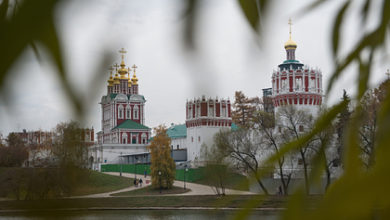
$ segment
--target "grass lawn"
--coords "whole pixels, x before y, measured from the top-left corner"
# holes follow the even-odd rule
[[[88,176],[86,181],[84,181],[84,184],[75,188],[73,192],[72,191],[72,196],[76,196],[94,194],[108,192],[117,190],[131,186],[132,186],[133,182],[133,179],[131,178],[116,176],[106,174],[95,171],[91,171]]]
[[[248,178],[240,174],[232,173],[226,179],[225,183],[225,187],[231,189],[246,191],[249,191],[249,183]],[[195,183],[206,185],[211,185],[209,181],[205,178],[201,179],[200,179],[194,182]]]
[[[57,190],[56,186],[61,183],[60,175],[56,172],[54,172],[56,168],[6,168],[0,167],[0,197],[15,199],[19,196],[19,199],[23,200],[26,199],[27,191],[30,188],[34,187],[36,192],[42,192],[42,189]],[[70,194],[65,196],[78,196],[101,193],[113,191],[128,187],[133,184],[133,179],[124,177],[114,176],[90,170],[75,170],[74,172],[77,176],[74,180]],[[38,176],[37,173],[43,174]],[[45,197],[49,199],[53,197]]]
[[[160,190],[158,189],[154,189],[151,185],[149,186],[135,190],[124,192],[113,194],[110,195],[113,196],[130,196],[149,195],[147,196],[156,195],[174,194],[179,194],[184,193],[190,191],[189,189],[184,190],[183,188],[174,186],[170,189],[162,189],[160,194]]]

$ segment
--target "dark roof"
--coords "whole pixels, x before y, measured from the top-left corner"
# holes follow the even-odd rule
[[[115,93],[111,93],[110,96],[111,99],[113,99],[118,95]]]
[[[111,130],[122,128],[127,129],[135,129],[139,130],[141,129],[145,129],[149,130],[150,128],[141,124],[138,123],[132,120],[128,119],[129,120],[126,120]]]
[[[171,138],[182,138],[187,136],[187,129],[185,124],[180,124],[182,125],[175,125],[167,129],[167,135]]]
[[[288,69],[286,70],[290,69],[290,67],[295,70],[296,69],[302,68],[305,65],[301,63],[297,60],[285,60],[283,63],[278,66],[281,70]]]

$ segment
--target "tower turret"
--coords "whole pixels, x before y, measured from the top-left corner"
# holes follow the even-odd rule
[[[277,113],[280,106],[287,105],[293,105],[299,109],[309,111],[314,116],[317,114],[319,107],[322,103],[322,74],[320,70],[310,68],[299,62],[295,57],[295,52],[297,45],[291,38],[291,27],[292,23],[290,18],[289,21],[290,28],[289,35],[289,40],[284,44],[288,59],[278,66],[278,69],[273,72],[272,79],[272,90],[273,104]]]

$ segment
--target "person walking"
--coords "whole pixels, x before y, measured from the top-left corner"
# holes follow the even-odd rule
[[[143,180],[140,178],[139,181],[140,187],[142,187]]]
[[[144,178],[146,178],[147,172],[145,168],[144,173]]]

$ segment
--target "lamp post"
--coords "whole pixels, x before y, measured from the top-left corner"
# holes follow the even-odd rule
[[[120,152],[120,176],[122,176],[122,152]]]
[[[186,190],[186,173],[188,172],[188,168],[186,166],[184,174],[184,190]]]
[[[161,193],[161,171],[158,171],[159,179],[160,191],[160,195]]]

